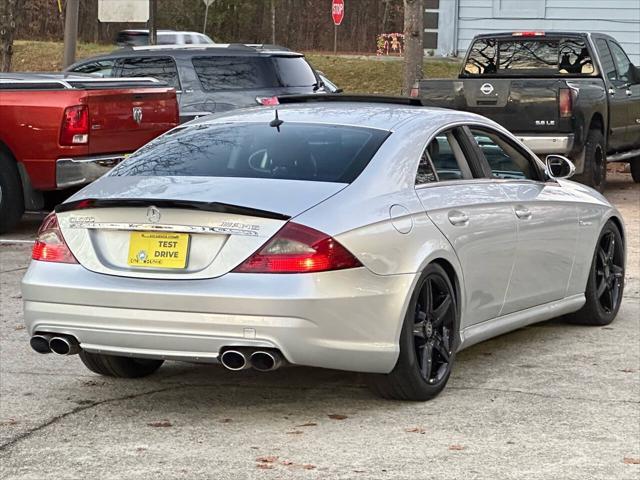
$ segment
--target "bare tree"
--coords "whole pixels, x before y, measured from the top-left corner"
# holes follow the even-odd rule
[[[408,94],[416,81],[422,79],[423,73],[423,13],[422,0],[404,0],[404,47],[403,94]]]
[[[1,0],[0,5],[0,70],[8,73],[11,69],[11,64],[13,52],[13,43],[15,32],[17,19],[23,2],[20,0]]]

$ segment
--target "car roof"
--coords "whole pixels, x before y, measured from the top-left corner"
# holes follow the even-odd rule
[[[263,122],[267,123],[274,119],[276,110],[280,120],[299,123],[324,124],[363,127],[389,131],[393,131],[408,123],[416,122],[437,125],[442,125],[457,122],[473,121],[480,119],[485,123],[495,123],[473,113],[434,107],[428,107],[400,104],[359,101],[320,102],[292,103],[268,107],[263,106],[234,110],[199,118],[184,125],[211,125],[229,123],[256,123]]]

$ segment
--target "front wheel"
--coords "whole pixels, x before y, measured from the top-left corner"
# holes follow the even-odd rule
[[[150,375],[157,371],[163,363],[163,360],[142,359],[92,353],[82,350],[79,354],[80,358],[86,367],[93,372],[101,375],[122,378],[138,378]]]
[[[396,365],[391,373],[384,375],[369,375],[368,380],[369,387],[378,395],[388,399],[422,401],[436,397],[444,388],[451,373],[458,341],[458,310],[454,288],[445,270],[437,264],[430,264],[424,271],[410,302],[401,332],[399,357]]]
[[[624,268],[625,256],[623,240],[619,230],[612,221],[607,221],[600,234],[593,257],[587,285],[585,293],[586,301],[581,310],[567,316],[567,319],[573,323],[588,325],[602,326],[610,324],[615,318],[619,309],[623,297],[624,281]]]

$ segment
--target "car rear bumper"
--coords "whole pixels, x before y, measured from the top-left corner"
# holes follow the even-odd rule
[[[126,154],[105,155],[84,157],[64,158],[57,159],[56,164],[56,187],[59,189],[90,183],[106,173],[125,158]]]
[[[574,141],[574,134],[562,135],[526,135],[516,134],[516,137],[531,149],[535,154],[559,154],[566,155],[573,149]]]
[[[78,265],[57,264],[33,261],[23,280],[24,317],[29,333],[46,332],[73,335],[87,351],[138,357],[210,362],[216,362],[221,348],[231,346],[278,348],[291,364],[367,372],[386,373],[394,368],[398,354],[398,340],[408,297],[415,280],[415,274],[387,276],[375,275],[365,268],[301,275],[229,274],[214,279],[173,281],[127,278],[93,273]]]

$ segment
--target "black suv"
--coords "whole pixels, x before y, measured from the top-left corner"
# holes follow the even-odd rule
[[[67,71],[106,77],[153,77],[163,81],[176,89],[182,122],[201,115],[260,104],[269,104],[273,97],[290,94],[305,94],[335,92],[335,86],[329,82],[325,83],[322,76],[311,67],[302,54],[293,52],[283,48],[269,45],[219,44],[210,46],[161,47],[157,46],[127,48],[114,51],[110,54],[89,58],[68,67]]]

